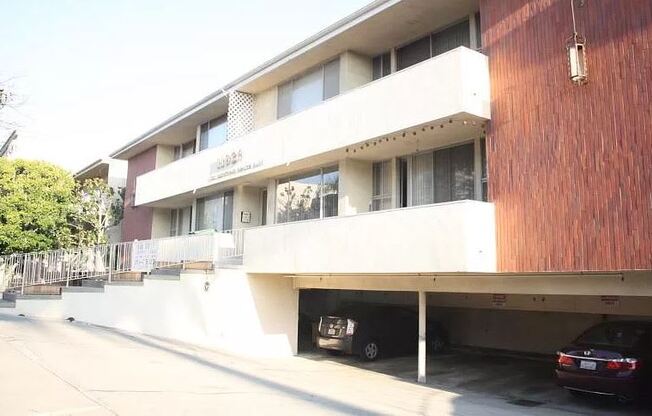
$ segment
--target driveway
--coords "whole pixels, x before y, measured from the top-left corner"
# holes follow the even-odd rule
[[[55,415],[216,415],[245,414],[320,415],[324,414],[453,415],[555,415],[564,414],[609,415],[616,414],[614,409],[600,410],[592,407],[564,409],[553,403],[545,403],[531,407],[526,403],[511,402],[500,395],[478,389],[449,388],[445,385],[422,386],[390,373],[386,374],[319,357],[296,357],[284,359],[249,359],[141,335],[136,335],[74,322],[55,322],[0,315],[0,414],[4,416],[41,414]]]

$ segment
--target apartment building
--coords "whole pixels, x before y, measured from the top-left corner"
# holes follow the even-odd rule
[[[132,315],[122,317],[121,323],[150,313],[151,319],[128,328],[190,340],[198,340],[240,352],[283,354],[297,353],[299,316],[317,316],[343,301],[402,303],[419,310],[423,342],[426,313],[449,328],[452,343],[550,354],[592,324],[602,320],[652,316],[652,131],[650,125],[652,65],[652,4],[646,0],[617,1],[579,0],[377,0],[227,85],[115,151],[111,156],[129,161],[122,237],[126,242],[214,232],[231,236],[235,259],[206,276],[182,278],[183,288],[168,297],[142,295]],[[424,377],[425,344],[420,342],[419,376]]]

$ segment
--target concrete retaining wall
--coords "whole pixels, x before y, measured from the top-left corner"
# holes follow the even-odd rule
[[[298,291],[293,290],[291,278],[269,276],[261,277],[248,275],[242,270],[226,270],[222,269],[213,274],[182,274],[178,281],[167,276],[146,278],[142,285],[107,285],[102,292],[63,292],[61,299],[16,299],[16,309],[1,309],[0,314],[24,314],[29,317],[56,319],[74,318],[79,321],[183,341],[247,355],[276,357],[297,354]]]

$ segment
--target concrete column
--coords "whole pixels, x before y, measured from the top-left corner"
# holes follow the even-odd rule
[[[418,294],[418,363],[418,383],[426,383],[426,291],[419,291]]]

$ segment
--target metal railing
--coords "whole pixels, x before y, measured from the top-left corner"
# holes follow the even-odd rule
[[[105,278],[110,281],[121,273],[134,272],[150,272],[155,269],[178,266],[183,267],[189,263],[210,262],[217,268],[222,264],[242,264],[244,234],[244,230],[234,230],[223,233],[214,232],[173,237],[67,249],[30,253],[24,253],[0,256],[0,291],[8,289],[24,291],[25,287],[39,285],[64,284],[69,285],[71,281],[92,278]]]

